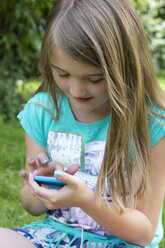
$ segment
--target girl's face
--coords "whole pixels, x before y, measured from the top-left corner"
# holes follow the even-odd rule
[[[58,87],[66,94],[69,99],[71,108],[74,115],[77,120],[83,123],[91,123],[100,120],[109,114],[110,108],[108,102],[108,94],[106,89],[105,80],[102,73],[99,68],[88,64],[81,63],[75,60],[59,47],[55,47],[51,54],[50,63],[53,77]]]

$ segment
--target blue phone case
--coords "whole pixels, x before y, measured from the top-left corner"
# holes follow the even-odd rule
[[[60,189],[64,186],[66,185],[66,184],[60,181],[53,177],[41,176],[34,176],[34,180],[41,185],[43,185],[50,188],[55,189]]]

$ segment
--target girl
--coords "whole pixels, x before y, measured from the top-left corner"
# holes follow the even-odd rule
[[[25,179],[21,191],[21,198],[24,208],[33,215],[40,215],[47,212],[49,216],[43,221],[29,224],[19,229],[10,230],[1,228],[0,237],[0,247],[26,247],[30,248],[63,247],[112,247],[116,248],[137,247],[157,248],[163,235],[161,219],[161,210],[163,202],[165,189],[165,96],[157,83],[145,34],[141,24],[134,9],[128,0],[57,0],[50,13],[46,28],[46,32],[42,47],[39,67],[43,77],[43,81],[39,89],[18,116],[26,133],[26,170],[19,173]],[[53,176],[67,184],[59,190],[39,186],[33,179],[33,175],[42,175]],[[79,176],[78,169],[86,175],[84,181]]]

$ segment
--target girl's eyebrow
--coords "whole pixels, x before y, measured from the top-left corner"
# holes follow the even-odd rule
[[[54,68],[60,70],[64,72],[66,72],[66,71],[52,64],[49,64]]]
[[[50,64],[52,67],[63,72],[67,73],[69,73],[64,70],[60,68],[59,67],[52,64]],[[89,74],[85,76],[103,76],[103,74],[101,73],[95,73],[93,74]]]

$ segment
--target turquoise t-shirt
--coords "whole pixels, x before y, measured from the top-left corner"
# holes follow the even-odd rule
[[[39,145],[47,148],[50,159],[58,161],[67,167],[71,164],[78,163],[83,171],[88,174],[93,175],[97,177],[100,169],[103,157],[108,128],[110,120],[110,115],[99,121],[94,123],[86,124],[76,121],[71,110],[67,97],[65,97],[61,102],[61,109],[59,121],[55,121],[47,111],[41,106],[43,105],[48,109],[55,118],[56,113],[53,107],[53,102],[51,97],[48,93],[42,92],[34,96],[25,106],[23,111],[18,116],[21,124],[30,137]],[[111,234],[102,228],[84,212],[79,208],[73,207],[71,208],[67,208],[54,211],[50,211],[50,217],[55,220],[80,229],[83,225],[84,230],[104,236],[108,236]],[[165,121],[160,117],[151,117],[148,121],[148,125],[150,133],[151,141],[152,146],[161,140],[165,134],[165,125],[161,124]],[[146,248],[157,248],[163,236],[162,217],[162,212],[160,215],[159,222],[155,236],[152,243]],[[157,112],[165,116],[165,112],[159,108],[154,106],[148,106],[152,109],[156,109]]]

